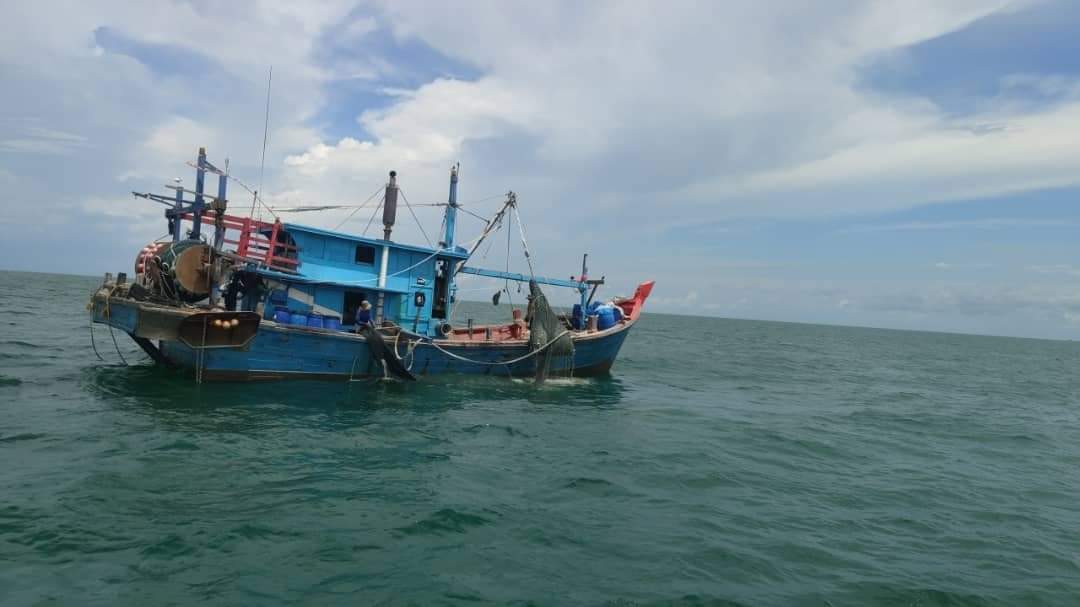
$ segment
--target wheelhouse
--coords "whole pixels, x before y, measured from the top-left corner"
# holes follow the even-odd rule
[[[256,266],[252,270],[265,282],[261,313],[270,320],[279,309],[340,319],[342,326],[354,325],[357,311],[363,301],[367,301],[376,309],[376,323],[390,322],[424,335],[436,335],[440,325],[449,318],[454,301],[451,274],[453,266],[468,259],[468,251],[460,247],[449,249],[434,249],[369,238],[293,224],[283,224],[283,231],[295,245],[297,264],[294,273]],[[385,257],[385,275],[381,268]]]

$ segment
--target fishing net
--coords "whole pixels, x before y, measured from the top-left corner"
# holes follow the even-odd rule
[[[530,332],[528,344],[530,352],[536,352],[536,380],[541,383],[548,377],[553,367],[559,373],[571,376],[573,371],[574,344],[570,333],[552,309],[540,287],[535,281],[530,281],[530,296],[528,325]]]

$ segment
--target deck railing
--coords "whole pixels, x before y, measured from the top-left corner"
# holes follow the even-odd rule
[[[234,254],[243,259],[277,271],[295,273],[299,265],[298,248],[291,242],[280,221],[267,222],[248,217],[242,217],[225,214],[222,218],[222,225],[225,229],[224,244],[235,246]],[[216,211],[208,210],[203,213],[204,221],[211,224],[216,223]],[[182,216],[189,221],[193,216],[189,213]]]

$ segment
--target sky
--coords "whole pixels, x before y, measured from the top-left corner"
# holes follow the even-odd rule
[[[449,167],[461,162],[460,199],[471,212],[488,216],[508,190],[516,191],[537,273],[560,277],[579,273],[582,253],[589,253],[591,274],[607,277],[606,296],[629,294],[640,280],[657,280],[649,310],[670,313],[1072,339],[1080,338],[1080,46],[1080,3],[1056,0],[833,0],[670,2],[260,2],[44,2],[11,5],[0,28],[0,269],[88,274],[131,270],[136,250],[167,231],[160,206],[131,197],[131,190],[158,192],[178,177],[193,185],[192,162],[199,146],[245,184],[260,188],[268,205],[359,204],[379,189],[392,169],[412,204],[446,201]],[[370,215],[345,211],[282,215],[282,219],[361,233]],[[394,239],[423,244],[425,235],[400,211]],[[416,207],[429,238],[438,230],[441,208]],[[260,171],[268,73],[273,70],[265,168]],[[462,282],[464,296],[489,297],[491,283],[473,277]],[[505,234],[479,264],[505,268]],[[474,238],[483,224],[467,215],[459,219],[459,241]],[[229,198],[233,212],[247,212],[251,196],[233,184]],[[526,270],[515,236],[511,269]]]

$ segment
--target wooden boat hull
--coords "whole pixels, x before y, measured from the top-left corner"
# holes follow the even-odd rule
[[[198,311],[156,306],[124,298],[99,294],[92,300],[94,320],[130,334],[157,362],[191,370],[198,379],[234,381],[298,379],[350,380],[383,375],[380,364],[373,360],[365,337],[351,333],[279,324],[264,320],[251,335],[231,347],[215,340],[212,347],[195,347],[177,330],[174,335],[171,327],[189,324]],[[386,337],[387,344],[395,349],[405,366],[417,377],[449,373],[520,377],[532,377],[536,370],[536,356],[530,356],[526,341],[433,340],[403,333],[396,338]],[[552,359],[549,376],[591,377],[609,373],[634,322],[626,321],[604,331],[574,334],[574,356]]]

